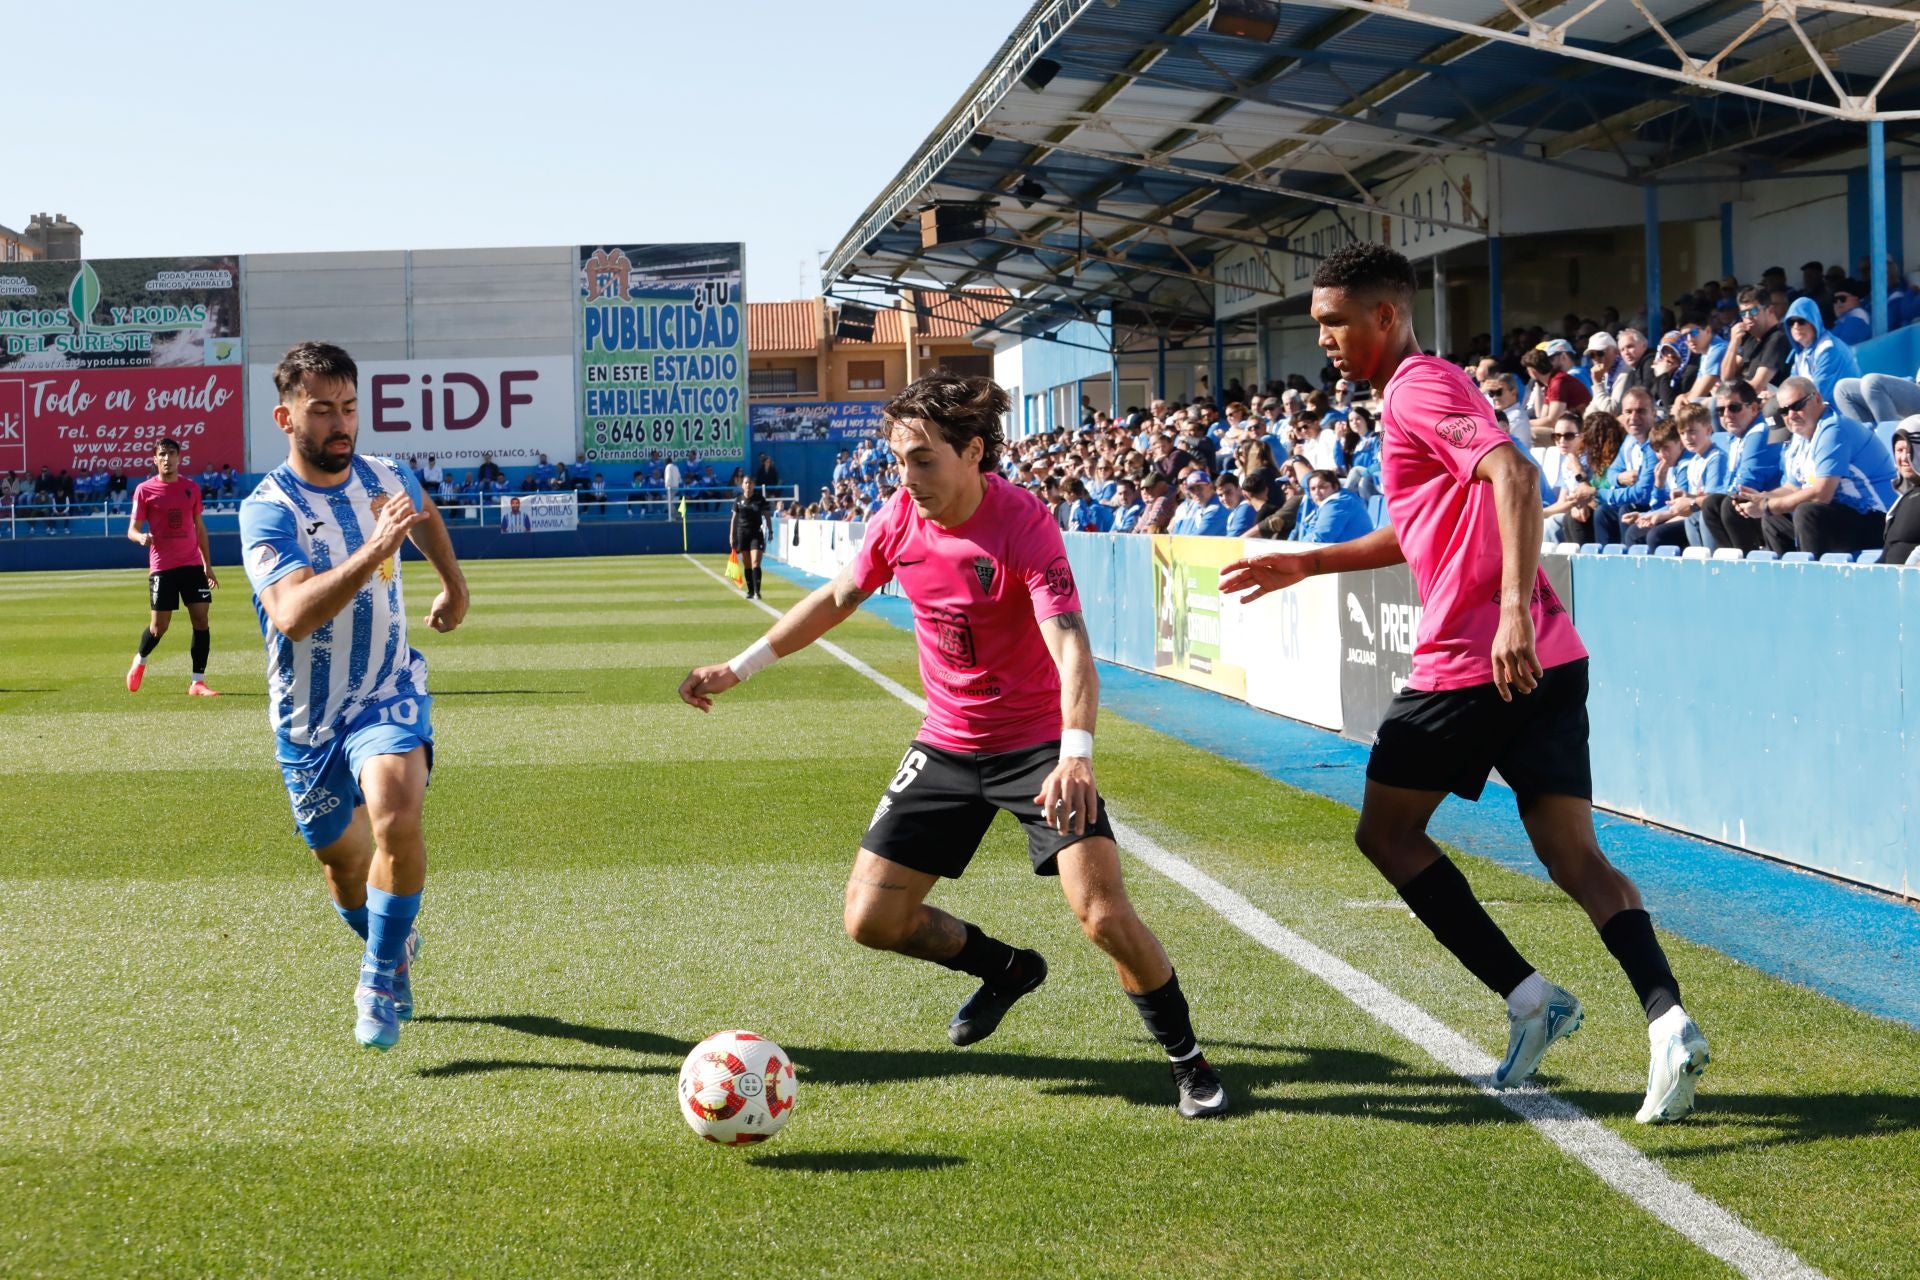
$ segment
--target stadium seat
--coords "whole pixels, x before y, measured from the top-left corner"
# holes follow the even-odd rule
[[[1819,558],[1819,562],[1825,564],[1851,564],[1855,561],[1853,554],[1849,552],[1831,552],[1822,554]]]
[[[1744,558],[1740,549],[1736,547],[1716,548],[1712,553],[1711,558],[1717,561],[1738,561]]]
[[[1642,557],[1651,555],[1651,548],[1645,544],[1638,544],[1625,549],[1625,553],[1631,556]],[[1606,551],[1613,552],[1619,548],[1609,546]]]
[[[1783,562],[1810,563],[1814,561],[1810,552],[1798,551],[1783,554],[1780,558]]]
[[[1601,549],[1601,554],[1611,556],[1615,556],[1625,554],[1627,549],[1623,544],[1608,544]]]
[[[1599,544],[1587,543],[1579,546],[1576,554],[1583,555],[1597,555],[1601,554],[1603,549]]]
[[[1681,548],[1671,545],[1661,545],[1654,550],[1654,557],[1659,558],[1679,558]]]
[[[1761,548],[1748,553],[1745,558],[1749,561],[1775,561],[1780,559],[1772,550]]]
[[[1579,544],[1563,541],[1555,546],[1554,550],[1556,554],[1567,555],[1575,555],[1579,550]]]
[[[1860,552],[1856,559],[1857,564],[1880,564],[1883,554],[1883,549],[1870,549]]]
[[[1707,547],[1689,546],[1682,551],[1681,558],[1685,560],[1709,560],[1713,554]]]

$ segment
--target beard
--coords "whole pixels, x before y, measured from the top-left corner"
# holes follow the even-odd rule
[[[304,461],[326,473],[338,473],[346,471],[351,466],[354,455],[351,451],[337,455],[329,452],[328,446],[336,440],[351,438],[337,434],[316,443],[306,439],[295,437],[296,448]]]

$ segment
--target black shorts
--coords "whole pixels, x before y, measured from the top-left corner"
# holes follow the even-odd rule
[[[1567,795],[1592,800],[1592,788],[1587,707],[1588,661],[1584,658],[1548,669],[1533,692],[1503,702],[1491,683],[1462,689],[1431,692],[1404,690],[1395,697],[1379,730],[1365,773],[1369,780],[1408,790],[1451,792],[1469,800],[1478,800],[1494,768],[1514,791],[1522,813],[1541,795]]]
[[[764,534],[750,537],[741,537],[733,539],[731,548],[734,552],[741,553],[752,550],[764,553],[766,546]]]
[[[211,591],[202,565],[176,567],[150,574],[150,607],[157,612],[171,612],[177,609],[182,601],[189,604],[211,604]]]
[[[956,753],[914,741],[878,805],[861,847],[892,862],[932,875],[957,879],[965,870],[999,810],[1013,814],[1025,829],[1034,873],[1057,876],[1059,852],[1089,837],[1114,838],[1103,799],[1096,819],[1087,823],[1081,836],[1048,828],[1034,799],[1060,758],[1058,741],[1005,753]]]

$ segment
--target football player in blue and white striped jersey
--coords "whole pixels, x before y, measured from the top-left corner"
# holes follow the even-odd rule
[[[394,460],[357,454],[357,367],[344,349],[314,341],[293,347],[276,367],[274,420],[290,441],[287,461],[262,480],[240,509],[241,544],[266,646],[269,714],[298,832],[321,862],[338,913],[366,942],[356,994],[356,1039],[382,1051],[397,1042],[399,1023],[412,1017],[411,961],[426,867],[420,815],[434,750],[425,659],[409,645],[398,551],[409,539],[437,572],[442,586],[425,619],[438,632],[458,627],[468,609],[468,590],[443,521],[410,469]]]

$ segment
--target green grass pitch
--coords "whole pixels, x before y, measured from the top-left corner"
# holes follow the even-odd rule
[[[0,598],[0,1276],[1461,1276],[1712,1276],[1732,1273],[1473,1088],[1138,862],[1128,862],[1133,896],[1172,954],[1236,1110],[1221,1123],[1181,1122],[1165,1066],[1051,882],[1032,877],[1012,822],[1001,818],[970,873],[934,901],[1050,958],[1053,977],[983,1046],[955,1051],[943,1032],[970,979],[853,945],[839,929],[841,883],[866,820],[916,723],[912,712],[822,651],[793,657],[698,715],[674,697],[686,669],[737,653],[767,620],[684,558],[475,563],[473,612],[455,635],[413,632],[431,665],[439,759],[425,814],[431,854],[414,1022],[385,1056],[354,1046],[350,999],[359,944],[337,920],[292,825],[271,752],[259,637],[238,568],[217,596],[211,701],[188,700],[184,613],[134,697],[120,683],[144,617],[141,573],[6,576]],[[1715,1049],[1696,1120],[1653,1131],[1632,1124],[1646,1069],[1640,1008],[1578,909],[1544,882],[1470,860],[1475,886],[1528,954],[1587,1002],[1587,1029],[1548,1056],[1543,1081],[1678,1177],[1831,1276],[1920,1276],[1920,1036],[1669,937],[1675,965]],[[1352,813],[1111,715],[1101,723],[1098,776],[1118,815],[1497,1056],[1505,1048],[1502,1011],[1395,902],[1350,844]],[[694,1040],[731,1026],[771,1035],[800,1065],[797,1115],[773,1143],[727,1151],[694,1139],[673,1104],[677,1065]],[[910,638],[863,614],[834,638],[885,673],[917,689]],[[425,612],[430,574],[410,565],[412,613]],[[769,573],[768,600],[789,605],[801,592]]]

